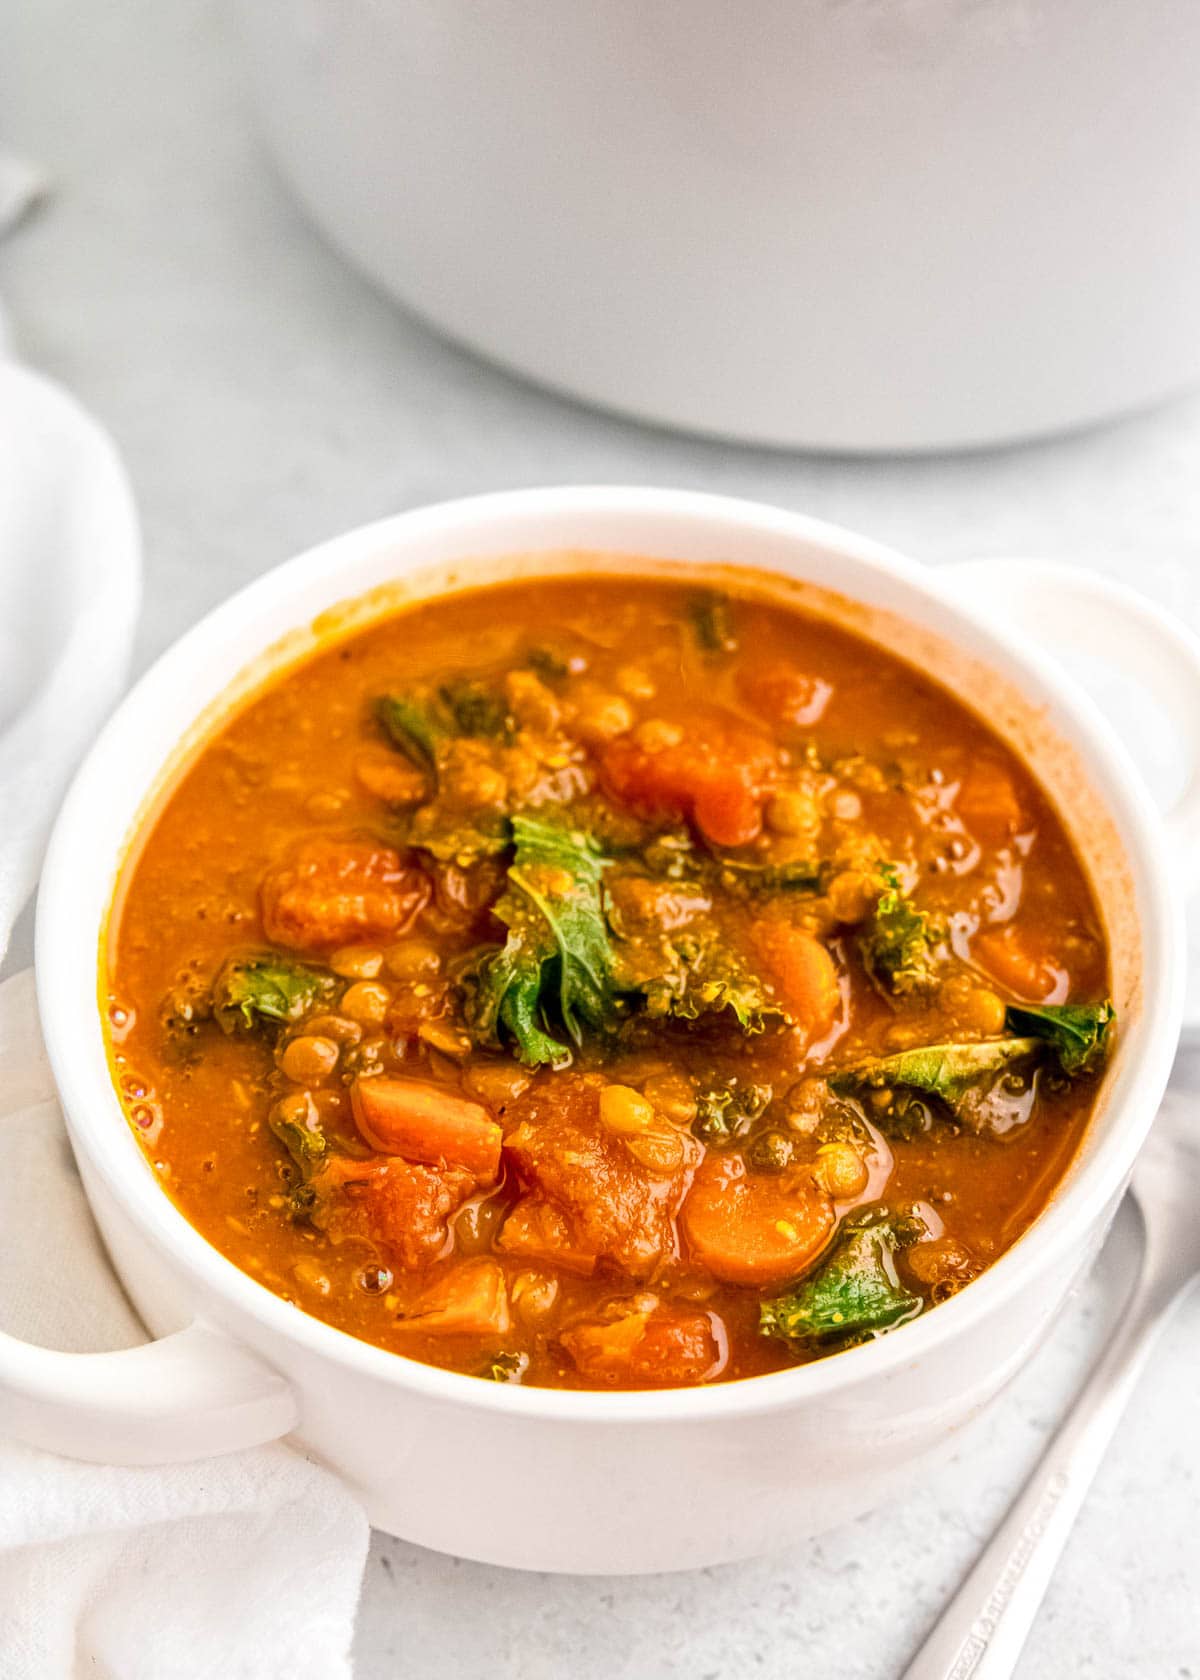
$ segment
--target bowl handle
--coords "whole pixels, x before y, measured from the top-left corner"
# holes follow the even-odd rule
[[[28,1444],[72,1458],[126,1466],[171,1463],[214,1456],[267,1442],[288,1433],[298,1421],[297,1398],[287,1382],[255,1355],[201,1320],[183,1330],[155,1341],[115,1352],[75,1353],[48,1350],[0,1333],[0,1430]]]
[[[1038,560],[992,558],[950,565],[938,571],[955,595],[984,617],[1008,622],[1052,656],[1059,650],[1073,650],[1100,658],[1144,688],[1171,718],[1187,773],[1183,789],[1163,815],[1173,868],[1186,891],[1200,889],[1200,640],[1185,625],[1133,589],[1086,569]]]

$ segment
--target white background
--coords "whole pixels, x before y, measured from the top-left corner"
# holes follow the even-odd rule
[[[68,384],[115,434],[133,478],[146,530],[147,592],[137,660],[143,665],[206,609],[262,569],[336,531],[429,499],[540,482],[621,481],[690,486],[760,497],[856,527],[934,563],[980,554],[1047,553],[1126,577],[1200,627],[1200,399],[1047,446],[950,459],[875,462],[792,456],[680,439],[585,411],[516,382],[436,340],[349,273],[298,217],[262,157],[242,100],[232,39],[205,0],[8,0],[0,43],[0,141],[37,158],[53,175],[53,200],[0,253],[0,280],[24,357]],[[452,1680],[892,1680],[1033,1460],[1110,1318],[1135,1250],[1124,1228],[1057,1334],[946,1468],[901,1502],[808,1546],[760,1562],[687,1576],[609,1581],[510,1574],[377,1540],[369,1564],[357,1651],[359,1680],[406,1675]],[[1200,1302],[1191,1303],[1160,1353],[1097,1485],[1023,1662],[1027,1680],[1200,1680],[1200,1442],[1195,1401]]]

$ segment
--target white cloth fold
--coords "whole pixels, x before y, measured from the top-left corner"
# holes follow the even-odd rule
[[[338,1479],[288,1446],[274,1445],[213,1460],[161,1468],[124,1469],[73,1462],[0,1439],[0,1674],[12,1680],[344,1680],[369,1530],[362,1508]],[[32,977],[27,970],[0,986],[0,1152],[0,1328],[36,1343],[73,1351],[120,1348],[146,1337],[109,1264],[87,1209],[41,1045]]]
[[[0,1677],[19,1680],[344,1680],[369,1532],[362,1508],[335,1476],[281,1444],[194,1464],[128,1469],[72,1462],[0,1438]],[[125,475],[110,440],[64,391],[4,357],[0,342],[0,956],[37,877],[48,827],[69,775],[125,681],[138,600],[139,560],[136,520]],[[115,1350],[144,1341],[146,1335],[108,1263],[78,1179],[41,1041],[31,972],[25,971],[0,987],[0,1330],[63,1351]],[[31,183],[0,171],[0,220]]]

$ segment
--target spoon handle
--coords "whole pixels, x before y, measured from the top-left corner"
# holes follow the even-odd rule
[[[1143,1270],[1107,1349],[1075,1401],[1073,1407],[992,1538],[943,1613],[901,1680],[1010,1680],[1068,1536],[1107,1447],[1161,1329],[1184,1290],[1163,1291],[1154,1277]]]

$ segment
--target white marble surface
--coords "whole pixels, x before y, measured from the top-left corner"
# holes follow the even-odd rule
[[[127,458],[145,521],[148,588],[138,656],[142,664],[230,589],[304,545],[385,512],[456,493],[533,483],[596,480],[674,483],[763,497],[858,527],[935,563],[970,554],[1050,553],[1123,575],[1200,625],[1200,398],[1054,445],[952,459],[875,462],[791,456],[689,441],[596,415],[517,383],[436,340],[348,273],[299,219],[262,158],[241,101],[232,46],[207,0],[9,0],[0,63],[0,140],[37,158],[53,175],[54,198],[0,253],[0,281],[24,355],[68,384],[112,429]],[[891,1680],[1035,1456],[1111,1317],[1131,1248],[1114,1247],[1056,1335],[946,1469],[899,1503],[809,1546],[764,1561],[691,1576],[608,1581],[512,1575],[378,1540],[369,1565],[357,1651],[359,1680],[402,1674],[451,1680],[745,1680]],[[1169,1336],[1101,1475],[1022,1664],[1029,1680],[1200,1680],[1199,1473],[1194,1397],[1200,1302],[1192,1302]]]

